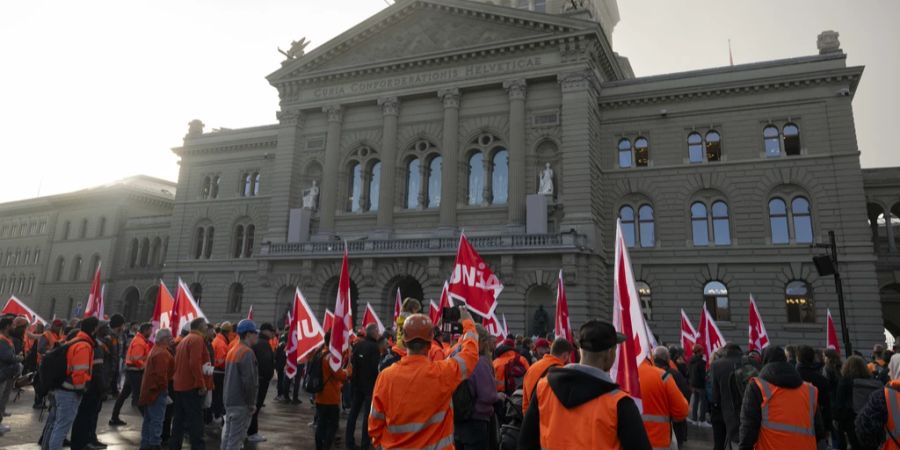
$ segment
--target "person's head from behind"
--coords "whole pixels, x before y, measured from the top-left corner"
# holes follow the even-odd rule
[[[541,338],[535,341],[534,346],[534,354],[536,358],[543,358],[547,354],[551,352],[551,341]]]
[[[91,316],[82,320],[80,324],[80,330],[86,334],[90,336],[94,335],[99,325],[99,319],[93,316]]]
[[[765,365],[776,363],[783,363],[788,362],[788,358],[785,349],[779,346],[770,346],[763,350],[762,358],[762,362],[764,366]]]
[[[695,356],[701,356],[703,355],[705,350],[703,345],[698,343],[694,345],[692,349],[692,354]]]
[[[732,343],[730,343],[725,345],[723,349],[724,356],[732,358],[736,357],[739,358],[743,356],[743,353],[739,345]]]
[[[146,339],[149,339],[151,335],[152,331],[152,324],[148,322],[145,322],[140,325],[139,331],[142,336]]]
[[[236,331],[242,342],[251,347],[255,345],[258,341],[259,331],[255,323],[249,319],[243,319],[238,324]]]
[[[625,336],[616,332],[612,324],[594,319],[582,325],[579,331],[579,343],[581,354],[581,363],[590,366],[606,371],[611,369],[615,361],[616,348],[619,343],[624,342]]]
[[[110,329],[112,333],[117,334],[121,333],[124,328],[125,324],[125,319],[123,315],[116,313],[111,316],[109,322]]]
[[[867,368],[865,360],[861,356],[854,355],[847,359],[842,368],[841,373],[842,377],[849,380],[858,379],[866,379],[871,378],[871,374]]]
[[[840,370],[842,363],[840,354],[833,348],[829,348],[824,350],[824,362],[826,366],[836,370]]]
[[[51,331],[58,334],[62,331],[65,326],[65,324],[62,320],[58,319],[54,319],[56,320],[53,320],[50,327],[50,331]]]
[[[403,331],[403,340],[409,355],[425,355],[430,347],[433,337],[433,325],[430,319],[426,316],[422,314],[413,314],[404,320]]]
[[[564,365],[570,362],[571,355],[574,349],[573,345],[567,340],[563,338],[556,338],[550,347],[550,354],[555,357],[563,361]]]
[[[9,317],[3,317],[1,318],[0,319],[0,334],[7,335],[8,335],[11,328],[13,322],[13,318]]]
[[[268,341],[269,340],[276,335],[277,332],[272,324],[268,322],[265,322],[260,325],[259,329],[260,333],[260,338]]]
[[[786,357],[788,361],[796,361],[797,355],[796,351],[796,347],[793,345],[786,345],[783,350],[785,353]]]
[[[492,337],[484,327],[480,324],[476,324],[476,328],[479,338],[479,354],[490,357],[493,351],[493,345],[494,341]]]
[[[190,322],[190,331],[198,333],[204,336],[207,328],[207,322],[205,318],[199,317],[201,318],[197,318]]]
[[[807,366],[812,366],[815,362],[815,356],[816,358],[815,350],[810,346],[806,345],[802,345],[798,347],[797,353],[797,357],[798,363]]]
[[[171,344],[173,337],[170,329],[166,328],[162,328],[156,331],[155,340],[155,345],[167,346]]]
[[[652,354],[653,364],[657,367],[664,369],[668,367],[670,359],[670,353],[668,348],[660,346],[653,349]]]
[[[365,326],[365,336],[372,340],[377,341],[380,336],[379,328],[377,324],[372,323]]]

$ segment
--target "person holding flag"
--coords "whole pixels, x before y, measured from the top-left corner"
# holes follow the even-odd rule
[[[545,378],[539,381],[522,423],[519,445],[520,450],[606,449],[651,450],[651,445],[643,425],[641,414],[635,401],[613,381],[610,372],[617,356],[617,347],[625,341],[625,336],[617,332],[611,323],[591,319],[579,329],[580,363],[552,369]]]

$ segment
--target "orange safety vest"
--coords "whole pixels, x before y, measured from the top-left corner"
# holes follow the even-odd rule
[[[671,421],[683,421],[687,417],[689,410],[688,403],[677,386],[674,379],[669,373],[655,366],[646,360],[639,367],[639,378],[641,389],[643,408],[642,418],[651,446],[655,449],[661,449],[668,448],[671,444],[672,430]]]
[[[524,378],[523,387],[522,408],[523,414],[527,413],[528,408],[535,389],[539,381],[546,376],[550,369],[554,367],[564,367],[564,361],[548,353],[543,358],[532,365],[527,371]]]
[[[215,369],[224,370],[226,357],[229,350],[228,338],[224,334],[218,333],[212,342],[212,346],[214,354],[213,364]]]
[[[898,446],[892,437],[900,441],[900,392],[891,388],[885,388],[884,391],[888,414],[887,415],[887,420],[885,427],[888,432],[883,450],[900,450],[900,446]],[[891,382],[891,386],[895,386],[895,382]]]
[[[817,408],[817,388],[810,384],[805,382],[800,387],[791,389],[777,386],[758,378],[753,378],[762,395],[760,431],[754,450],[803,449],[815,450],[817,446],[814,421]]]
[[[150,345],[142,334],[137,334],[132,340],[127,351],[125,362],[126,366],[132,370],[143,370],[150,351]]]
[[[546,377],[537,383],[536,396],[540,419],[540,447],[545,450],[595,449],[623,450],[618,436],[618,402],[629,396],[618,388],[572,409],[565,408],[553,392]]]
[[[66,377],[62,387],[69,390],[78,390],[83,391],[90,380],[92,375],[93,355],[93,349],[94,341],[90,336],[82,331],[79,331],[68,348],[66,355],[67,362]]]
[[[521,363],[527,371],[530,367],[530,365],[526,359],[515,350],[509,350],[498,356],[493,362],[496,384],[496,388],[498,392],[505,392],[506,383],[506,366],[515,358],[519,358]]]

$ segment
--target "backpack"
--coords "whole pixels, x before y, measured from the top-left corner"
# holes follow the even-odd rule
[[[44,354],[38,370],[39,376],[39,382],[35,389],[40,396],[46,396],[49,392],[62,386],[66,378],[66,372],[68,367],[67,356],[68,349],[77,342],[85,342],[80,339],[75,339],[55,347]]]
[[[884,385],[879,381],[875,379],[860,379],[858,378],[853,380],[852,389],[852,409],[855,414],[859,414],[859,413],[867,403],[872,392],[879,391],[884,388]]]
[[[452,396],[452,404],[455,422],[462,422],[471,418],[474,413],[476,396],[472,391],[470,383],[467,378],[458,385]]]
[[[504,389],[506,394],[510,395],[515,391],[522,388],[524,381],[524,377],[527,370],[521,361],[521,357],[516,351],[516,355],[506,364],[504,374]]]
[[[523,390],[516,390],[512,395],[505,400],[506,408],[505,418],[506,422],[500,428],[500,450],[517,450],[519,438],[521,431],[521,427],[523,420],[522,402],[523,398]]]
[[[394,352],[393,349],[389,349],[385,355],[379,363],[378,368],[379,373],[392,365],[397,362],[401,360],[401,355]]]
[[[317,394],[323,392],[326,382],[323,376],[323,363],[325,353],[320,351],[315,354],[312,359],[308,362],[305,373],[302,380],[302,387],[305,392],[312,394]]]
[[[729,389],[731,394],[731,398],[734,406],[734,411],[741,413],[743,397],[747,387],[751,380],[759,375],[759,370],[753,365],[745,362],[734,369],[729,377]]]

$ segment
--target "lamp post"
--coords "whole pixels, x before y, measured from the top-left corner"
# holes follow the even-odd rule
[[[827,254],[813,257],[813,261],[820,276],[833,275],[838,299],[839,310],[841,321],[841,326],[842,338],[846,357],[852,356],[852,351],[847,324],[845,306],[842,283],[838,263],[836,239],[834,231],[828,231],[829,243],[817,243],[812,246],[816,248],[826,248]]]

